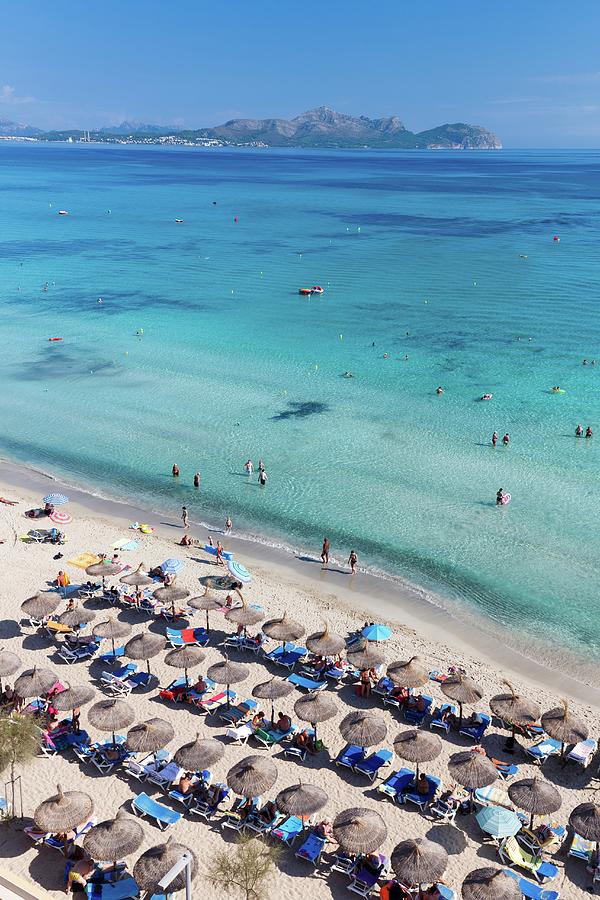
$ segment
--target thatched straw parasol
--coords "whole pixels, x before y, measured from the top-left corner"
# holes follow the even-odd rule
[[[94,727],[101,731],[111,732],[113,748],[115,745],[115,731],[129,727],[135,720],[135,711],[131,704],[120,698],[112,698],[102,700],[98,702],[88,710],[87,717],[90,724]]]
[[[295,702],[294,707],[295,712],[299,719],[310,723],[315,731],[315,741],[317,737],[317,724],[328,720],[334,717],[339,712],[338,707],[332,696],[319,692],[313,691],[302,696]]]
[[[20,658],[14,653],[3,648],[0,648],[0,692],[2,689],[2,678],[7,677],[18,671],[22,664]]]
[[[469,873],[463,882],[462,889],[462,900],[521,900],[522,896],[518,879],[508,875],[501,869],[490,867],[475,870]]]
[[[209,612],[220,610],[223,606],[223,602],[208,595],[191,598],[188,602],[190,608],[206,611],[206,627],[207,633],[210,629],[209,624]]]
[[[242,606],[231,608],[225,614],[225,619],[237,625],[243,626],[245,634],[247,626],[251,626],[256,624],[264,618],[264,613],[259,610],[248,606],[244,603]]]
[[[451,755],[448,766],[451,776],[461,785],[471,791],[491,784],[498,779],[498,772],[492,762],[484,755],[476,751],[462,751]]]
[[[335,839],[344,850],[349,853],[372,853],[382,845],[387,836],[387,828],[383,819],[380,814],[369,808],[350,808],[338,814],[333,823],[333,831]]]
[[[39,592],[27,599],[21,605],[21,611],[26,615],[34,619],[42,619],[50,615],[57,609],[61,602],[59,598],[55,595]]]
[[[52,834],[64,834],[89,820],[94,810],[93,800],[88,794],[77,791],[71,791],[63,792],[61,786],[57,785],[57,794],[42,802],[35,810],[33,816],[36,825],[45,832]]]
[[[187,599],[190,595],[190,591],[172,584],[167,586],[159,587],[154,591],[152,596],[164,606],[170,605],[172,615],[175,616],[176,612],[175,604]]]
[[[270,790],[278,779],[277,766],[267,757],[256,755],[251,755],[244,758],[233,766],[227,773],[227,785],[237,794],[247,798],[260,796]]]
[[[584,721],[571,713],[567,700],[562,699],[560,707],[554,708],[544,713],[541,718],[542,725],[546,733],[552,738],[561,742],[561,757],[564,757],[565,744],[576,744],[587,739],[589,731]]]
[[[65,690],[55,695],[52,700],[52,706],[59,711],[69,711],[73,712],[80,707],[90,702],[96,695],[94,688],[86,684],[80,684],[76,685],[71,685]]]
[[[346,742],[365,748],[380,743],[386,738],[387,728],[384,718],[370,710],[355,710],[346,715],[340,724],[339,729]]]
[[[279,792],[274,800],[279,811],[289,816],[312,816],[326,805],[329,799],[327,793],[321,788],[311,784],[299,783],[288,787]]]
[[[394,740],[394,750],[400,758],[417,764],[416,777],[419,778],[419,764],[431,761],[439,756],[442,750],[442,741],[438,735],[417,729],[411,729],[399,733]]]
[[[95,636],[106,639],[111,639],[113,656],[115,652],[115,639],[127,637],[131,632],[132,628],[129,623],[119,620],[115,616],[110,616],[108,620],[98,623],[93,627],[92,632]]]
[[[359,669],[373,668],[384,664],[386,659],[385,653],[374,644],[365,640],[355,648],[347,652],[347,659],[350,664]]]
[[[144,830],[138,820],[126,814],[121,808],[114,819],[104,821],[92,827],[85,837],[83,843],[84,850],[95,859],[106,860],[115,862],[137,851],[144,840]]]
[[[244,664],[232,661],[226,657],[208,668],[207,675],[209,678],[217,683],[226,685],[227,696],[226,703],[228,709],[230,704],[229,693],[229,688],[231,684],[236,684],[243,681],[249,676],[250,672],[249,668]]]
[[[388,665],[387,670],[387,675],[397,687],[410,689],[419,687],[426,683],[429,677],[428,671],[422,663],[418,656],[414,656],[406,661],[395,661]]]
[[[280,678],[273,677],[265,682],[260,683],[255,686],[252,691],[252,696],[258,699],[265,699],[271,701],[271,721],[274,721],[274,701],[287,696],[294,691],[294,685]]]
[[[164,636],[150,632],[144,632],[131,638],[125,646],[125,654],[128,658],[136,660],[145,660],[147,664],[147,672],[150,673],[150,669],[149,660],[159,654],[164,648],[166,644],[166,639]]]
[[[344,637],[329,629],[329,625],[325,624],[323,631],[313,633],[307,638],[306,643],[307,648],[312,652],[321,656],[333,656],[340,653],[345,649],[346,643]]]
[[[441,690],[445,697],[458,703],[459,707],[459,730],[462,726],[463,714],[463,705],[469,705],[477,703],[483,698],[483,689],[470,678],[459,674],[455,674],[448,677],[441,685]]]
[[[531,778],[522,779],[510,785],[508,791],[511,800],[519,808],[531,813],[530,827],[533,828],[534,814],[549,814],[557,811],[562,803],[560,794],[554,786],[538,776]]]
[[[121,583],[139,588],[148,586],[153,583],[153,578],[143,571],[144,565],[141,562],[135,572],[122,576],[119,580]]]
[[[71,627],[76,627],[80,625],[90,623],[95,618],[96,612],[81,606],[77,606],[72,609],[67,610],[58,617],[58,621],[62,624]]]
[[[155,752],[165,747],[175,736],[175,732],[173,727],[168,721],[158,718],[152,718],[145,722],[134,726],[128,730],[126,741],[128,748],[134,752],[147,753]]]
[[[537,704],[518,694],[510,683],[504,679],[503,683],[508,687],[509,691],[492,697],[490,701],[490,708],[496,716],[511,725],[512,733],[511,737],[514,743],[516,726],[533,724],[539,719],[541,711]]]
[[[592,802],[586,802],[574,808],[569,818],[569,823],[574,831],[587,840],[596,842],[600,842],[600,805]]]
[[[174,760],[180,767],[193,772],[200,771],[220,760],[224,756],[225,749],[222,743],[212,738],[203,738],[197,732],[195,740],[180,747],[174,755]]]
[[[180,647],[170,650],[165,656],[164,661],[166,665],[177,668],[184,669],[186,687],[188,684],[188,670],[202,663],[205,659],[206,653],[199,647],[191,645],[189,646]]]
[[[119,564],[104,562],[100,562],[88,566],[85,570],[87,575],[94,577],[101,576],[103,590],[105,587],[105,579],[116,575],[120,573],[123,567]]]
[[[58,680],[56,674],[48,669],[33,667],[32,669],[24,671],[16,680],[14,686],[14,691],[17,696],[22,699],[26,699],[32,697],[41,697],[48,693]]]
[[[189,855],[191,868],[191,877],[194,878],[197,868],[197,860],[194,852],[184,845],[175,842],[174,838],[170,837],[166,843],[155,846],[145,851],[135,864],[133,870],[133,876],[139,888],[151,894],[161,895],[166,891],[168,896],[172,893],[185,889],[186,883],[186,874],[185,869],[174,878],[167,888],[160,887],[161,881],[181,858],[185,854]]]
[[[284,645],[290,641],[294,641],[302,637],[305,633],[305,628],[298,622],[288,617],[287,612],[280,618],[275,618],[267,621],[263,624],[262,629],[265,634],[275,640],[282,641]]]
[[[448,854],[443,846],[424,837],[418,837],[402,841],[396,845],[392,853],[391,862],[392,867],[399,881],[403,884],[411,886],[421,885],[425,883],[435,883],[440,881],[447,867],[448,861]]]

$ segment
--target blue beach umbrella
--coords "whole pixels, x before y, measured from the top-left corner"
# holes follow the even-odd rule
[[[387,626],[379,624],[374,624],[365,627],[362,631],[362,636],[371,641],[383,641],[388,639],[392,634],[392,630]]]
[[[185,564],[183,561],[175,558],[169,558],[162,563],[161,566],[163,573],[168,574],[176,574],[184,568]]]
[[[56,506],[65,504],[69,502],[69,498],[63,494],[59,493],[50,493],[44,497],[42,502]]]
[[[484,807],[477,813],[475,817],[481,829],[495,838],[502,838],[516,835],[521,828],[522,824],[518,816],[512,811],[499,807]]]
[[[251,573],[240,563],[232,559],[227,561],[227,566],[231,575],[244,584],[250,583],[252,579]]]

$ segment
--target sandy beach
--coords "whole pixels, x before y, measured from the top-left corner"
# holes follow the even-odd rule
[[[267,619],[286,613],[301,622],[310,634],[325,623],[343,636],[369,621],[389,623],[394,635],[384,646],[387,662],[418,655],[429,669],[443,671],[458,663],[485,689],[480,711],[489,712],[487,700],[502,689],[503,677],[547,711],[565,696],[596,738],[600,692],[559,672],[541,667],[470,626],[463,629],[444,612],[379,580],[332,571],[323,572],[319,563],[291,558],[277,551],[228,538],[221,540],[252,573],[253,581],[243,590],[247,602],[262,605]],[[178,524],[66,488],[75,522],[65,527],[67,542],[63,547],[25,543],[19,538],[33,525],[22,514],[46,492],[62,488],[46,476],[6,463],[0,470],[0,495],[20,502],[15,507],[0,505],[0,560],[4,577],[3,613],[0,628],[0,644],[18,654],[25,669],[37,664],[51,667],[65,683],[93,683],[102,699],[98,679],[104,667],[98,662],[65,665],[56,655],[55,641],[21,624],[20,603],[39,590],[48,590],[60,567],[66,570],[75,586],[85,575],[67,561],[85,551],[111,553],[114,543],[135,538],[139,547],[120,556],[129,567],[156,566],[172,555],[187,562],[176,582],[196,595],[203,589],[199,579],[217,572],[212,558],[196,548],[175,547],[183,532]],[[377,810],[385,819],[389,833],[381,852],[388,854],[401,839],[424,834],[446,846],[450,860],[444,881],[458,892],[467,872],[497,860],[494,845],[483,842],[473,815],[457,817],[457,827],[437,824],[414,808],[391,805],[364,778],[337,768],[322,754],[301,764],[285,758],[280,749],[258,750],[227,744],[224,758],[214,766],[213,777],[223,780],[230,766],[252,751],[272,755],[279,774],[272,794],[301,779],[320,785],[330,797],[322,815],[331,819],[346,807],[363,805]],[[131,797],[143,789],[163,801],[160,790],[117,773],[102,775],[69,753],[48,759],[38,757],[23,771],[25,816],[30,818],[37,804],[55,792],[56,785],[87,791],[93,796],[98,821],[113,817],[119,808],[129,809]],[[179,673],[163,664],[163,653],[151,662],[158,680],[146,692],[132,694],[139,722],[158,715],[172,723],[177,735],[169,748],[171,752],[197,734],[224,739],[226,727],[214,717],[203,717],[188,706],[174,706],[157,699],[157,685],[165,686]],[[21,829],[30,820],[1,827],[1,855],[7,866],[46,888],[52,896],[62,896],[63,860],[55,850],[34,848]],[[330,845],[318,870],[285,852],[268,896],[327,898],[347,896],[345,877],[326,871]],[[337,726],[346,713],[357,708],[374,708],[385,718],[388,728],[385,746],[390,748],[397,733],[408,726],[378,698],[359,699],[350,683],[328,690],[338,695],[340,713],[319,728],[332,760],[345,744]],[[597,760],[585,770],[550,759],[543,767],[544,776],[561,791],[562,807],[552,819],[565,825],[574,806],[593,798]],[[182,818],[170,832],[199,855],[200,869],[213,852],[232,839],[217,824]],[[552,860],[560,871],[549,886],[566,898],[583,897],[588,879],[583,861],[566,858],[566,844]],[[443,739],[443,752],[426,769],[451,785],[447,764],[451,754],[470,745],[453,731]],[[235,629],[218,613],[212,615],[211,639],[202,671],[223,656],[218,644]],[[281,671],[260,656],[250,658],[251,676],[237,688],[240,699],[251,696],[252,686]],[[137,612],[121,611],[118,617],[133,624],[134,634],[145,630],[164,631],[163,620],[154,622]],[[492,726],[483,740],[488,754],[502,759],[506,732]],[[513,759],[522,778],[538,772],[518,746]],[[144,821],[146,839],[142,851],[162,840],[160,831]],[[157,530],[150,536],[129,530],[131,520],[148,521]],[[276,705],[294,718],[293,704],[300,694],[294,693]],[[95,622],[105,621],[108,606],[85,602],[97,611]],[[427,689],[438,703],[444,696],[433,681]],[[95,740],[103,736],[87,724],[84,707],[81,722]],[[193,894],[200,897],[206,885],[200,873]],[[191,526],[190,533],[204,543],[206,534]],[[204,624],[204,613],[197,613],[193,624]],[[52,559],[58,549],[65,555],[60,561]],[[395,757],[392,767],[404,765]]]

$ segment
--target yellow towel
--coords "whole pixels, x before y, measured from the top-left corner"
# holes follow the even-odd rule
[[[73,559],[69,560],[68,563],[77,567],[84,569],[96,563],[100,562],[100,557],[89,551],[80,554]]]

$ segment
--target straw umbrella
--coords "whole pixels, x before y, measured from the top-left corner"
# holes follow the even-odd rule
[[[541,711],[537,704],[518,694],[510,683],[504,679],[503,683],[509,688],[508,692],[496,695],[490,699],[490,708],[495,715],[511,725],[512,734],[509,746],[514,745],[516,727],[520,725],[526,726],[535,722],[539,719]]]
[[[113,657],[115,653],[115,639],[123,638],[130,635],[132,628],[129,623],[119,620],[115,616],[110,616],[107,621],[101,622],[93,627],[92,632],[95,636],[111,640]]]
[[[394,740],[394,750],[400,758],[416,764],[416,777],[419,778],[419,764],[431,761],[439,756],[442,750],[442,741],[438,735],[417,729],[411,729],[399,733]]]
[[[133,870],[133,876],[139,888],[143,891],[153,894],[161,895],[166,892],[168,897],[172,893],[182,890],[186,887],[186,870],[181,871],[166,888],[160,887],[160,882],[181,859],[185,853],[190,857],[191,879],[195,877],[197,866],[197,858],[193,851],[186,846],[175,842],[174,837],[169,837],[166,843],[154,846],[143,853],[135,864]]]
[[[264,618],[264,614],[259,610],[249,607],[244,602],[242,606],[229,609],[225,614],[225,619],[230,622],[243,626],[245,636],[247,627],[256,624]]]
[[[576,744],[587,739],[589,732],[585,722],[571,713],[568,705],[568,701],[563,699],[560,707],[554,708],[544,713],[541,718],[542,725],[546,733],[552,738],[561,741],[561,758],[564,758],[565,744]]]
[[[191,598],[188,603],[191,608],[206,611],[206,631],[210,632],[209,619],[209,612],[222,609],[223,603],[217,599],[207,595]]]
[[[169,586],[159,587],[154,591],[152,596],[164,606],[171,605],[171,612],[174,617],[176,614],[175,603],[188,599],[190,595],[189,591],[176,585],[167,585]]]
[[[126,814],[121,808],[117,813],[115,818],[104,821],[92,827],[85,837],[83,843],[84,850],[94,859],[109,860],[114,862],[137,851],[144,840],[144,830],[138,820]]]
[[[2,678],[7,677],[15,673],[21,666],[21,660],[16,654],[9,651],[4,648],[0,648],[0,691],[2,691]]]
[[[445,697],[458,703],[459,707],[459,731],[462,726],[463,716],[463,704],[468,705],[477,703],[483,698],[483,689],[475,683],[473,679],[463,675],[456,674],[448,677],[441,685],[441,690]]]
[[[355,710],[344,717],[339,726],[340,732],[347,742],[365,748],[381,743],[386,738],[387,728],[384,718],[370,710]]]
[[[134,708],[126,701],[120,698],[111,698],[99,701],[90,708],[87,714],[87,718],[91,725],[101,731],[111,732],[112,738],[112,747],[116,746],[115,732],[128,727],[134,722],[136,717]]]
[[[263,624],[262,629],[265,634],[275,640],[282,641],[284,647],[287,642],[296,640],[302,637],[305,633],[305,628],[298,622],[288,617],[286,611],[282,617],[269,620]]]
[[[164,636],[150,632],[143,632],[130,639],[125,646],[125,654],[128,658],[136,660],[145,660],[147,664],[147,671],[150,675],[150,667],[149,660],[159,654],[164,648],[167,640]]]
[[[348,662],[355,667],[359,669],[370,669],[384,664],[386,659],[384,652],[373,643],[365,641],[360,645],[347,653]]]
[[[114,563],[100,562],[88,566],[85,570],[87,575],[94,577],[102,576],[102,588],[105,589],[105,580],[107,577],[111,577],[122,571],[122,566]]]
[[[278,793],[275,799],[275,804],[279,811],[289,816],[312,816],[326,805],[329,799],[327,794],[322,788],[311,784],[300,783],[289,786]]]
[[[522,779],[510,785],[508,789],[509,796],[515,805],[531,814],[530,828],[533,828],[534,814],[549,814],[557,811],[562,803],[560,794],[554,786],[537,775],[532,778]]]
[[[228,709],[230,705],[229,692],[230,685],[239,683],[243,681],[248,677],[250,673],[249,669],[246,665],[232,661],[225,657],[224,659],[210,666],[207,672],[207,676],[212,680],[219,684],[224,684],[226,687],[226,705]]]
[[[33,816],[36,825],[45,832],[52,834],[64,834],[74,829],[79,825],[89,820],[94,810],[93,800],[88,794],[77,791],[71,791],[63,792],[62,787],[57,785],[57,794],[42,802],[35,810]]]
[[[314,731],[314,739],[317,740],[317,724],[328,720],[336,716],[339,710],[334,698],[319,691],[313,691],[302,696],[294,703],[294,710],[299,719],[310,723]]]
[[[211,765],[220,760],[224,756],[225,748],[221,742],[211,738],[203,738],[197,733],[194,741],[181,746],[174,755],[174,760],[179,766],[187,771],[197,772]]]
[[[24,699],[43,696],[48,693],[58,680],[56,674],[48,669],[34,667],[24,672],[15,680],[14,691],[19,698]]]
[[[90,623],[95,617],[95,612],[84,607],[74,607],[73,609],[67,610],[58,617],[58,621],[62,624],[71,627],[77,627],[77,626]]]
[[[592,802],[586,802],[574,808],[569,818],[569,822],[574,832],[580,835],[587,840],[595,842],[600,842],[600,805]]]
[[[173,727],[168,721],[158,718],[152,718],[145,722],[134,726],[127,732],[126,742],[129,749],[134,752],[145,753],[152,753],[165,747],[175,736],[175,732]]]
[[[382,845],[387,836],[387,828],[383,819],[380,814],[369,808],[350,808],[338,814],[333,823],[333,831],[335,839],[346,852],[353,854],[361,853],[366,854],[374,852]]]
[[[436,883],[441,879],[447,867],[448,861],[448,854],[443,846],[424,837],[419,837],[401,841],[392,851],[391,864],[395,874],[402,884],[420,886],[425,883]]]
[[[287,696],[294,691],[294,685],[289,682],[279,678],[273,677],[265,682],[260,683],[255,686],[252,691],[252,696],[258,699],[271,700],[271,722],[274,722],[274,701]]]
[[[29,617],[40,620],[50,616],[58,607],[61,601],[58,596],[40,592],[37,593],[24,601],[21,605],[21,611]]]
[[[397,661],[388,665],[387,670],[387,675],[391,679],[395,686],[408,689],[417,688],[421,686],[427,682],[429,677],[428,671],[422,663],[418,656],[414,656],[406,661]]]
[[[137,588],[142,587],[146,587],[154,583],[154,579],[143,571],[144,565],[145,564],[141,563],[140,564],[134,573],[131,573],[121,577],[119,581],[124,584],[129,586],[133,586]]]
[[[200,647],[191,645],[170,650],[166,655],[164,659],[165,664],[172,667],[184,669],[186,688],[188,685],[188,669],[195,667],[204,661],[206,655]]]
[[[471,792],[479,788],[485,787],[496,781],[498,777],[498,772],[492,762],[484,755],[476,751],[462,751],[451,756],[448,765],[449,771],[454,780]],[[471,808],[473,803],[471,795]]]
[[[71,685],[65,690],[55,695],[52,700],[52,706],[59,711],[71,711],[73,721],[75,718],[75,711],[82,706],[90,702],[96,696],[96,691],[90,685],[84,684]]]
[[[333,656],[340,653],[345,649],[346,643],[345,638],[335,632],[330,630],[327,622],[322,631],[313,633],[307,638],[306,643],[307,648],[312,652],[321,656]]]
[[[276,766],[270,758],[258,755],[251,755],[245,757],[233,766],[227,773],[227,785],[237,794],[244,797],[258,797],[271,789],[277,780],[278,775]]]
[[[462,900],[521,900],[522,895],[518,879],[509,876],[501,869],[490,867],[473,870],[466,876],[462,886]]]

